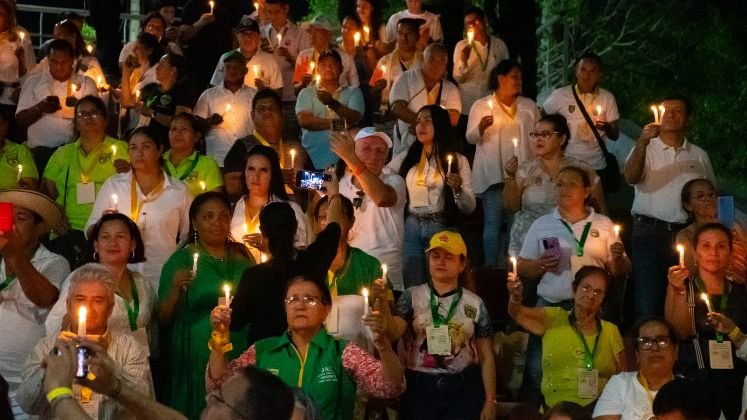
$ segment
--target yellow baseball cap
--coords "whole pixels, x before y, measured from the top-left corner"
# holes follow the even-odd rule
[[[436,248],[441,248],[452,254],[467,256],[467,247],[460,234],[456,232],[446,230],[433,235],[430,241],[429,248],[424,252],[428,252]]]

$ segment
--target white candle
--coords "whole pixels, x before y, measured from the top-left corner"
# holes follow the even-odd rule
[[[475,29],[471,28],[467,30],[467,36],[468,44],[472,44],[474,40],[474,34],[475,36],[474,30]]]
[[[20,39],[21,43],[23,43],[25,39],[25,32],[19,30],[18,35]]]
[[[360,32],[356,32],[354,35],[354,46],[357,47],[360,45],[361,36]]]
[[[114,161],[116,156],[117,150],[116,144],[111,146],[112,154],[112,161]]]
[[[227,284],[223,286],[223,288],[225,296],[225,305],[228,307],[230,307],[231,303],[231,299],[230,292],[231,288],[229,284],[228,286]]]
[[[23,165],[19,164],[17,166],[17,174],[16,181],[18,182],[21,180],[22,176],[23,169]]]
[[[193,275],[196,275],[197,266],[199,255],[198,253],[194,253],[193,256],[193,262],[192,271]]]
[[[276,36],[278,43],[278,49],[281,45],[282,39],[282,34],[278,33]]]
[[[214,12],[214,1],[210,0],[212,1],[209,1],[210,11],[211,16]]]
[[[363,27],[364,35],[364,42],[366,42],[367,43],[370,39],[370,29],[369,27],[364,25]]]
[[[700,297],[705,303],[706,304],[708,313],[709,313],[713,312],[712,307],[707,294],[705,293],[701,293]]]
[[[513,150],[513,154],[518,157],[518,138],[513,138],[512,140]]]
[[[116,209],[118,204],[118,195],[115,193],[110,196],[111,207],[112,209]]]
[[[291,163],[291,169],[295,167],[295,162],[296,152],[295,148],[291,148],[293,149],[290,149]]]
[[[267,256],[263,253],[260,252],[260,262],[263,263],[267,262]]]
[[[382,264],[381,266],[382,272],[382,279],[384,282],[385,285],[386,283],[386,281],[388,268],[386,264]]]
[[[654,115],[654,123],[658,124],[660,122],[659,119],[658,108],[652,104],[651,109]]]
[[[665,111],[665,109],[663,105],[659,105],[658,107],[659,111],[659,123],[661,123],[662,122]]]
[[[512,264],[512,271],[515,276],[518,276],[517,263],[517,258],[511,255],[510,260]]]
[[[620,225],[614,225],[613,228],[615,235],[615,241],[618,242],[620,241]]]
[[[684,260],[685,254],[685,249],[683,245],[677,243],[676,248],[679,254],[679,262],[680,268],[684,268],[685,266],[685,258]]]
[[[86,328],[86,324],[87,310],[85,306],[81,306],[78,311],[78,322],[77,335],[80,337],[85,337],[87,334]]]
[[[206,190],[206,185],[204,181],[199,181],[199,184],[202,192],[205,192]]]
[[[367,288],[363,288],[361,292],[363,296],[364,300],[364,316],[368,314],[369,312],[369,291]]]
[[[453,157],[450,153],[448,156],[447,154],[447,165],[448,163],[447,175],[451,174],[452,165]]]

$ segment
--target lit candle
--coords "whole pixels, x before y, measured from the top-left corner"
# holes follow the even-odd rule
[[[198,253],[194,253],[193,256],[193,262],[192,271],[193,275],[196,275],[197,266],[199,254]]]
[[[206,185],[204,181],[199,181],[199,184],[202,192],[205,192],[206,190]]]
[[[367,288],[363,288],[361,293],[362,293],[364,300],[364,316],[368,314],[369,312],[369,291]]]
[[[315,77],[315,83],[317,87],[319,87],[321,79],[321,77],[318,73]]]
[[[276,36],[278,43],[278,49],[281,45],[282,39],[282,34],[278,33]]]
[[[599,105],[597,105],[596,108],[596,115],[597,119],[600,119],[602,112],[602,107]]]
[[[713,312],[712,308],[708,295],[705,293],[701,293],[700,297],[705,303],[706,304],[708,313],[709,313]]]
[[[382,272],[382,279],[386,285],[386,281],[388,268],[386,264],[382,264],[381,266]]]
[[[112,145],[111,147],[112,153],[112,160],[114,160],[117,152],[117,148],[116,145]]]
[[[111,203],[111,207],[112,209],[116,209],[118,204],[118,196],[115,192],[114,194],[112,194],[110,198]]]
[[[309,66],[309,74],[314,74],[315,67],[315,63],[314,61],[310,61]]]
[[[252,68],[255,78],[260,78],[260,69],[258,65],[253,65]]]
[[[226,104],[224,112],[224,114],[227,114],[231,109],[231,104]]]
[[[620,241],[620,225],[614,225],[613,228],[615,235],[615,241],[618,242]]]
[[[267,262],[267,256],[263,253],[260,252],[260,262],[263,263]]]
[[[469,28],[467,31],[467,36],[468,44],[470,45],[473,43],[474,39],[474,34],[475,36],[474,30],[473,28]]]
[[[16,180],[18,183],[21,179],[23,170],[23,166],[22,164],[18,164],[17,167],[17,176]]]
[[[355,32],[354,37],[354,46],[357,47],[360,45],[361,36],[360,32]]]
[[[659,105],[658,107],[659,111],[659,123],[661,123],[662,122],[665,111],[665,109],[663,105]]]
[[[518,138],[513,138],[512,140],[513,150],[513,154],[518,157]]]
[[[491,114],[494,108],[493,101],[492,97],[488,102],[488,106],[491,111]]]
[[[244,234],[248,234],[249,232],[249,228],[247,223],[244,223],[243,226],[244,230]]]
[[[23,43],[25,39],[25,32],[19,30],[18,35],[20,39],[21,43]]]
[[[100,74],[97,78],[96,85],[97,83],[97,88],[101,88],[102,84],[102,77]]]
[[[223,286],[223,288],[225,296],[225,305],[228,307],[230,307],[231,303],[231,299],[230,292],[231,288],[230,285],[227,284]]]
[[[448,156],[447,154],[447,162],[448,166],[447,171],[447,175],[449,175],[451,173],[453,157],[450,153]]]
[[[290,149],[291,161],[291,168],[294,168],[295,166],[295,162],[296,152],[295,148],[291,148],[293,149]]]
[[[86,47],[87,52],[90,54],[94,53],[93,52],[93,46],[91,44],[87,44]]]
[[[210,11],[211,16],[214,12],[214,1],[210,0],[212,1],[209,1]]]
[[[683,245],[679,244],[677,244],[676,248],[679,254],[679,262],[680,268],[684,268],[685,266],[685,249]]]
[[[659,119],[658,108],[652,104],[651,109],[654,115],[654,123],[658,124],[660,122]]]
[[[370,29],[368,26],[364,25],[363,27],[364,35],[364,42],[366,42],[367,43],[370,39]]]
[[[510,260],[512,264],[512,271],[515,276],[518,276],[517,263],[517,258],[511,255]]]
[[[77,85],[73,83],[72,85],[71,83],[71,87],[72,95],[74,95],[78,89],[78,86]]]
[[[77,333],[78,337],[85,337],[87,334],[86,328],[86,324],[87,310],[85,306],[81,306],[78,311],[78,324]]]
[[[139,89],[136,89],[135,94],[135,101],[138,102],[140,101],[140,96],[141,94]]]
[[[256,11],[259,11],[259,4],[258,2],[254,2],[253,4]]]

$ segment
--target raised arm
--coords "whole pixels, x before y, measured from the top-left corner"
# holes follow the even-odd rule
[[[625,165],[624,172],[625,181],[630,185],[634,185],[638,183],[643,179],[646,157],[646,150],[651,140],[659,134],[660,126],[659,124],[651,123],[645,126],[637,143],[627,160]]]
[[[527,307],[522,305],[523,291],[523,286],[519,278],[511,272],[509,272],[507,286],[509,293],[508,311],[511,316],[519,325],[532,334],[539,336],[543,335],[545,331],[545,312],[544,308],[538,307]]]

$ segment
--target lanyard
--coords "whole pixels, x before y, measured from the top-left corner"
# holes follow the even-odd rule
[[[245,205],[244,213],[245,223],[247,228],[245,234],[254,233],[258,232],[258,228],[259,218],[258,220],[259,213],[253,217],[251,217],[249,207],[249,195],[247,194],[244,201],[244,207]]]
[[[15,279],[15,276],[7,276],[7,274],[5,280],[1,283],[0,284],[0,291],[2,291],[8,287]]]
[[[584,348],[584,362],[587,370],[592,370],[593,368],[594,360],[602,330],[601,326],[601,322],[597,317],[596,324],[597,334],[595,340],[593,349],[590,351],[587,343],[585,338],[579,329],[577,328],[575,314],[572,310],[568,317],[569,324],[570,324],[577,334]]]
[[[137,222],[142,205],[157,198],[163,190],[164,186],[165,179],[162,179],[158,185],[146,196],[142,202],[138,203],[137,186],[134,173],[132,174],[131,185],[131,219],[136,222]]]
[[[463,294],[462,288],[458,287],[456,291],[456,295],[453,299],[446,318],[442,317],[438,312],[439,304],[434,292],[432,283],[429,283],[430,293],[430,303],[432,318],[434,326],[448,325],[449,321],[453,318],[454,314]]]
[[[719,309],[719,314],[725,314],[728,304],[729,295],[728,284],[728,280],[724,279],[723,290],[722,294],[720,298]],[[699,291],[703,293],[707,294],[704,284],[700,276],[695,276],[695,282]],[[717,342],[722,343],[724,338],[722,333],[716,331],[716,336]]]
[[[280,167],[285,169],[285,165],[284,146],[282,137],[279,141],[279,149],[278,153],[280,162]],[[253,135],[260,144],[265,146],[272,147],[269,141],[268,141],[255,130],[253,133]]]
[[[505,106],[499,99],[495,93],[493,93],[494,100],[499,106],[502,111],[507,117],[512,124],[515,124],[515,119],[517,111],[516,106],[516,102],[509,107]]]
[[[131,292],[133,299],[133,305],[131,306],[127,299],[118,292],[117,291],[117,295],[121,297],[124,301],[124,305],[127,311],[130,327],[132,331],[136,331],[138,328],[137,324],[137,320],[139,312],[139,297],[136,285],[132,277],[132,273],[128,270],[131,288]]]
[[[489,59],[491,40],[489,34],[488,37],[487,47],[485,51],[486,55],[486,57],[483,61],[483,58],[476,47],[476,41],[473,40],[471,45],[477,56],[480,62],[482,71],[484,72],[486,71]]]
[[[81,182],[85,184],[89,182],[90,175],[100,158],[103,148],[104,143],[102,142],[97,146],[93,149],[89,155],[94,153],[94,151],[97,151],[92,160],[91,163],[84,168],[84,166],[80,160],[80,155],[82,151],[82,147],[78,146],[79,151],[80,152],[76,154],[76,158],[80,172]]]
[[[577,84],[574,84],[573,90],[574,89],[575,91],[577,96],[581,101],[583,103],[584,107],[587,111],[587,112],[592,109],[593,105],[595,104],[596,98],[598,95],[599,90],[595,86],[594,91],[591,95],[591,100],[589,104],[587,104],[582,98],[582,94],[583,96],[584,97],[587,95],[581,93],[579,89]]]
[[[571,235],[574,241],[575,248],[575,252],[578,257],[583,257],[584,253],[584,247],[586,240],[587,240],[591,225],[591,222],[587,222],[584,228],[581,238],[577,240],[570,225],[568,223],[561,219],[561,223],[564,225]]]
[[[644,388],[646,392],[649,401],[651,405],[652,408],[653,406],[653,401],[654,399],[649,388],[647,379],[645,377],[640,370],[637,375],[637,377],[639,381]]]
[[[193,152],[197,154],[196,155],[189,168],[189,169],[180,176],[178,176],[179,181],[184,181],[194,170],[195,169],[200,157],[200,154],[196,152]],[[166,165],[163,165],[168,175],[173,177],[175,175],[171,173],[171,171],[168,164],[164,164]],[[176,166],[175,168],[175,172],[177,170]]]

